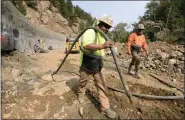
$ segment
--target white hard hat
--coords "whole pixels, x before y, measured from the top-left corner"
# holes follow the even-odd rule
[[[143,24],[138,24],[136,27],[136,29],[143,29],[141,30],[145,29]]]
[[[112,16],[108,15],[104,14],[106,15],[101,16],[103,17],[98,18],[98,20],[107,24],[112,27],[113,25],[113,23]]]

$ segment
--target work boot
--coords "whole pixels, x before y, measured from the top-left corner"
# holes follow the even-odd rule
[[[79,94],[78,97],[79,104],[80,103],[84,103],[84,95]]]
[[[138,80],[139,79],[141,78],[141,75],[137,72],[136,71],[135,76]]]
[[[132,75],[131,68],[132,70],[132,64],[129,64],[128,70],[128,74],[131,75]]]
[[[109,118],[112,119],[118,118],[117,117],[116,113],[112,110],[110,109],[112,108],[107,108],[109,109],[103,110],[100,112]]]

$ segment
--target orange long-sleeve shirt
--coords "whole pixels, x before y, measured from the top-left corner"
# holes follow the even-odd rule
[[[129,35],[127,46],[128,44],[128,52],[131,53],[131,46],[138,46],[143,48],[145,52],[146,51],[147,53],[147,46],[146,42],[145,37],[144,35],[137,35],[136,33],[132,33],[131,35],[130,33],[130,37]]]

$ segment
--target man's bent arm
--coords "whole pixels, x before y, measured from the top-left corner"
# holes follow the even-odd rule
[[[97,51],[95,50],[100,50],[105,48],[104,45],[105,44],[96,44],[92,43],[90,44],[89,44],[83,47],[86,48],[84,49],[90,50]]]

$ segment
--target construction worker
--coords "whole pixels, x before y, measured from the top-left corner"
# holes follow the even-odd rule
[[[106,95],[105,90],[104,83],[101,70],[102,70],[103,66],[103,63],[102,58],[104,55],[104,49],[105,49],[113,45],[113,43],[111,40],[105,41],[104,37],[99,34],[99,33],[92,29],[88,29],[83,35],[82,37],[81,46],[81,56],[80,63],[81,61],[80,72],[80,77],[78,93],[78,99],[80,103],[83,103],[84,101],[85,93],[87,84],[90,80],[94,80],[95,85],[98,91],[98,98],[100,102],[101,112],[105,115],[110,118],[115,118],[116,116],[116,114],[110,107],[109,101]],[[95,21],[93,25],[96,26],[104,32],[107,33],[110,28],[111,28],[113,23],[112,18],[113,17],[105,15]]]
[[[135,29],[135,32],[134,32],[129,36],[128,41],[128,52],[131,57],[132,55],[132,59],[128,69],[128,74],[134,74],[132,73],[131,72],[132,67],[135,63],[135,77],[139,79],[141,77],[139,73],[140,56],[140,54],[142,48],[145,52],[145,55],[148,55],[147,45],[146,43],[145,36],[144,36],[142,31],[145,29],[143,24],[138,24]]]

